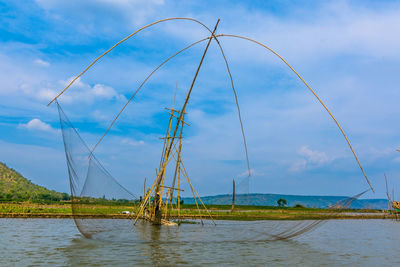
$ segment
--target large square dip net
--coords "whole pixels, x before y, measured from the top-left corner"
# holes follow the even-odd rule
[[[132,242],[151,242],[156,241],[161,243],[176,242],[221,242],[268,241],[290,239],[312,230],[321,225],[329,219],[340,215],[339,210],[348,208],[352,202],[367,191],[361,193],[355,196],[343,199],[331,207],[330,213],[324,221],[319,219],[251,221],[241,221],[217,220],[215,225],[212,220],[205,218],[201,220],[197,218],[182,220],[180,224],[174,225],[155,225],[145,218],[140,218],[135,224],[135,216],[140,208],[140,199],[120,184],[103,166],[91,151],[67,117],[60,105],[57,101],[58,109],[64,144],[70,184],[73,218],[78,229],[85,237],[99,240],[131,243]],[[250,205],[250,194],[244,192],[248,189],[248,178],[238,185],[238,198],[241,205]],[[115,212],[122,204],[129,214]]]
[[[266,241],[290,239],[312,230],[327,220],[319,220],[320,216],[297,220],[282,219],[278,220],[250,221],[215,220],[190,182],[185,168],[180,158],[182,131],[186,107],[204,58],[211,42],[215,41],[218,49],[224,61],[237,109],[241,129],[249,176],[250,172],[246,140],[237,96],[229,65],[220,41],[221,38],[239,39],[261,47],[278,59],[301,81],[327,112],[341,132],[369,186],[373,190],[352,146],[338,122],[327,107],[308,84],[304,80],[279,54],[266,45],[251,38],[230,34],[215,34],[220,20],[212,30],[199,21],[191,18],[168,18],[146,25],[117,43],[97,58],[63,89],[49,104],[55,102],[58,107],[59,116],[67,163],[71,193],[73,218],[79,231],[88,238],[121,242],[141,242],[156,241],[161,243],[176,242],[221,242]],[[202,43],[207,43],[181,110],[171,109],[169,129],[165,138],[161,161],[155,181],[142,196],[137,197],[124,187],[109,173],[95,156],[94,150],[114,124],[126,107],[152,75],[169,61],[188,49]],[[193,23],[202,27],[208,33],[206,37],[185,47],[166,59],[149,74],[128,100],[94,148],[90,149],[70,121],[57,100],[66,90],[101,58],[136,34],[157,24],[177,20]],[[186,217],[181,212],[179,179],[180,175],[189,183],[199,215],[190,214]],[[352,202],[366,192],[365,191],[352,197],[342,199],[331,207],[324,218],[329,219],[338,217],[340,210],[348,208]],[[249,181],[248,177],[239,183],[237,202],[242,205],[251,204],[248,192]],[[168,186],[164,185],[165,167],[170,160],[176,161],[175,176],[172,184]],[[235,192],[230,195],[234,198]]]

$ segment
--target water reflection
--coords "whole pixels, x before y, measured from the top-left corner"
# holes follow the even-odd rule
[[[108,219],[96,220],[94,219],[90,222],[92,231],[90,237],[97,240],[125,243],[152,242],[162,243],[181,242],[222,242],[261,241],[269,241],[280,240],[294,237],[305,232],[309,231],[323,223],[322,221],[222,221],[218,221],[217,225],[210,223],[202,225],[193,221],[176,226],[155,226],[146,221],[139,221],[135,226],[131,220],[106,220]]]
[[[400,266],[400,260],[397,256],[400,245],[400,223],[387,220],[344,220],[330,221],[314,231],[294,240],[269,242],[259,241],[221,241],[220,236],[235,236],[235,231],[241,228],[240,222],[218,228],[191,227],[190,225],[182,225],[183,231],[172,228],[156,228],[146,225],[132,232],[132,225],[121,222],[121,227],[131,227],[129,233],[135,232],[128,239],[136,238],[137,242],[108,242],[88,239],[79,234],[72,220],[54,219],[0,219],[0,266],[50,266],[147,266],[186,265],[194,266],[215,265],[255,266],[276,265],[300,265],[304,266],[339,265]],[[253,229],[262,231],[266,225],[254,224]],[[204,239],[199,241],[197,235],[201,235]],[[170,237],[169,242],[163,242]],[[116,234],[117,240],[121,238]]]
[[[329,253],[319,251],[312,248],[307,244],[296,241],[256,242],[243,241],[231,242],[173,242],[169,243],[159,242],[162,232],[162,227],[157,228],[153,228],[151,236],[154,240],[135,244],[120,244],[112,242],[89,240],[83,237],[72,241],[70,246],[64,249],[63,251],[68,259],[68,265],[83,265],[81,264],[101,265],[154,266],[163,266],[188,265],[192,266],[219,265],[257,266],[269,264],[286,264],[316,266],[320,263],[332,263],[334,261]]]

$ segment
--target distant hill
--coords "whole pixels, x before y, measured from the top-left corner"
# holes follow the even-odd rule
[[[28,200],[35,201],[52,201],[69,200],[70,198],[67,193],[60,193],[35,184],[30,181],[24,177],[19,173],[13,169],[6,166],[4,163],[0,162],[0,201],[24,201]]]
[[[277,206],[277,201],[281,198],[287,200],[287,206],[291,207],[299,204],[306,207],[323,208],[327,208],[334,205],[339,201],[349,198],[344,196],[314,196],[292,195],[270,194],[251,194],[245,195],[236,195],[235,204],[240,205],[272,206]],[[349,208],[358,209],[387,209],[387,199],[355,199]],[[232,205],[232,194],[225,194],[227,195],[206,196],[202,197],[203,203],[211,205]],[[193,198],[183,198],[185,204],[195,204]]]

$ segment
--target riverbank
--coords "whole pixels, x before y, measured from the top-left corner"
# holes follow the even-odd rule
[[[195,205],[183,205],[179,216],[184,219],[192,219],[209,218],[208,213],[209,212],[214,219],[219,220],[312,220],[339,219],[380,219],[393,218],[385,212],[378,210],[340,210],[322,209],[299,207],[280,207],[258,206],[239,206],[232,212],[229,205],[208,205],[208,212],[204,209],[198,210]],[[103,205],[87,204],[79,206],[79,215],[73,215],[71,205],[66,203],[60,204],[15,203],[0,203],[0,218],[75,218],[73,217],[100,219],[126,219],[134,217],[135,207],[124,205]],[[171,218],[177,218],[178,214],[177,210],[171,210]]]

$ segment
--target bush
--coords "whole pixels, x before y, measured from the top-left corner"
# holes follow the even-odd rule
[[[277,202],[278,206],[281,207],[285,207],[287,204],[287,200],[286,200],[282,198],[280,198]]]

